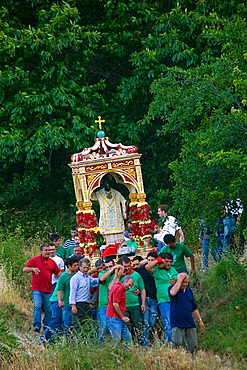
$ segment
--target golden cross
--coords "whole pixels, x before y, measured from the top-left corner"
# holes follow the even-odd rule
[[[101,120],[101,116],[98,116],[98,120],[95,120],[95,123],[99,123],[99,129],[102,130],[102,127],[101,123],[105,122],[105,120]]]

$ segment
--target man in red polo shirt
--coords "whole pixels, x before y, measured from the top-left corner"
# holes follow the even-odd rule
[[[34,304],[34,321],[33,326],[35,332],[39,332],[41,327],[41,319],[42,307],[44,311],[44,326],[47,326],[51,320],[51,313],[49,303],[50,298],[52,294],[52,273],[57,277],[61,276],[62,271],[58,267],[56,263],[50,258],[50,249],[49,244],[44,244],[40,246],[41,254],[38,256],[31,258],[26,264],[22,270],[27,273],[32,273],[32,296]]]
[[[129,276],[125,276],[122,283],[118,282],[113,285],[109,293],[108,299],[108,303],[106,315],[108,319],[109,330],[113,338],[118,342],[122,337],[126,344],[131,344],[131,334],[127,327],[125,323],[129,322],[131,320],[127,316],[123,316],[126,310],[126,296],[125,291],[129,290],[134,284],[134,280]]]

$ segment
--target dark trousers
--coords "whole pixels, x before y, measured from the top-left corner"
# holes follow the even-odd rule
[[[133,338],[137,338],[138,342],[141,342],[142,332],[142,315],[140,306],[139,305],[137,306],[132,306],[126,307],[125,316],[129,317],[131,322],[127,323],[127,326],[133,336]]]
[[[85,302],[76,302],[76,306],[78,311],[77,314],[74,315],[74,323],[75,321],[74,329],[78,330],[79,329],[90,319],[90,315],[89,314],[91,307],[89,303]]]

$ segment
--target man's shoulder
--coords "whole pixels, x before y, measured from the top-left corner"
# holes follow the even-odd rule
[[[169,272],[176,273],[177,273],[177,270],[172,266],[171,265]]]
[[[63,260],[60,256],[56,255],[54,257],[50,257],[53,261],[60,262],[62,261],[63,263]]]
[[[176,242],[176,244],[175,249],[179,249],[177,250],[182,249],[187,246],[185,244],[180,242]]]
[[[168,220],[172,221],[170,220],[174,221],[175,220],[176,222],[176,218],[174,216],[170,215],[167,216]]]
[[[27,265],[32,267],[32,263],[33,264],[40,261],[41,259],[41,255],[37,256],[35,256],[30,259],[26,262],[25,266]]]
[[[110,290],[111,293],[118,291],[123,291],[123,287],[121,283],[120,282],[116,282],[112,287]]]
[[[136,271],[135,270],[129,275],[127,275],[133,278],[134,279],[138,279],[140,276],[140,274]]]
[[[78,273],[73,274],[72,279],[71,277],[71,281],[73,278],[73,281],[78,279],[79,277],[80,279],[80,271],[76,272]]]
[[[64,244],[68,243],[75,240],[71,239],[73,238],[68,238],[65,242]]]
[[[59,280],[65,280],[71,278],[76,274],[72,273],[74,274],[67,273],[67,271],[65,271],[60,275]]]
[[[176,250],[180,250],[179,251],[181,250],[185,252],[193,254],[191,253],[193,253],[189,247],[185,244],[184,243],[176,242]]]

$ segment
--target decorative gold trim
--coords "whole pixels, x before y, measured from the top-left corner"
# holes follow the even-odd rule
[[[131,193],[130,192],[129,197],[131,201],[132,202],[136,202],[137,200],[137,194],[135,193]]]
[[[128,160],[130,161],[120,162],[112,163],[112,167],[115,168],[127,166],[134,165],[134,161],[132,160]]]
[[[86,176],[88,186],[90,184],[97,175],[97,173],[89,175]]]
[[[108,168],[107,164],[102,164],[100,165],[90,166],[90,167],[88,166],[85,168],[86,172],[87,172],[95,171],[104,170]]]
[[[132,168],[128,168],[124,169],[125,170],[123,171],[128,173],[135,178],[136,178],[136,173],[134,169]]]
[[[146,195],[145,193],[139,193],[138,195],[137,193],[137,198],[140,203],[145,203]]]

